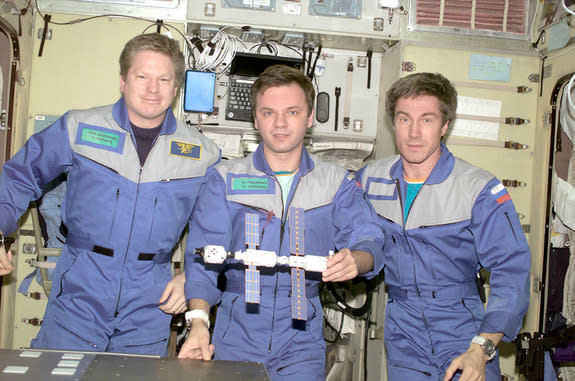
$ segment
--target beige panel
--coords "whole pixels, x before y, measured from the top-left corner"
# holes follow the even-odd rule
[[[118,59],[123,46],[128,40],[144,31],[153,32],[157,29],[150,21],[105,17],[71,25],[50,25],[52,39],[45,41],[42,57],[37,57],[41,41],[36,36],[33,49],[36,55],[33,60],[30,105],[30,115],[42,114],[53,115],[60,115],[71,109],[84,108],[113,103],[120,97],[119,66]],[[87,16],[57,14],[52,16],[53,21],[64,22]],[[43,27],[43,22],[39,17],[36,21],[36,32]],[[172,32],[174,38],[181,41],[181,37],[177,32]],[[183,31],[184,26],[179,24],[170,24]]]
[[[397,44],[391,48],[383,58],[383,62],[380,87],[379,115],[378,119],[380,122],[378,126],[375,150],[375,159],[379,159],[391,155],[396,154],[395,142],[392,127],[392,123],[385,110],[385,103],[386,93],[393,83],[401,77],[401,65],[403,50],[401,44]]]

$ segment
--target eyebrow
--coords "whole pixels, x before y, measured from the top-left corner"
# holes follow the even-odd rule
[[[295,106],[290,106],[283,110],[291,111],[294,110],[299,110],[303,109],[303,107],[294,105]],[[269,107],[263,106],[258,110],[265,111],[275,111],[276,109]]]
[[[439,117],[439,115],[433,112],[428,112],[423,114],[422,113],[421,117],[432,116]],[[397,111],[395,115],[395,117],[400,116],[398,115],[403,115],[411,117],[407,112],[401,111]]]

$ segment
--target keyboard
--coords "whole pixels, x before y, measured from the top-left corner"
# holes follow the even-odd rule
[[[251,88],[256,79],[251,77],[232,76],[230,79],[226,108],[225,119],[230,120],[253,122],[252,112],[250,98]]]

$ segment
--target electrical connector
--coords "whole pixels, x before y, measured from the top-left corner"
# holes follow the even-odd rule
[[[283,36],[281,41],[283,45],[294,46],[301,48],[303,47],[305,41],[304,36],[302,33],[286,32]]]

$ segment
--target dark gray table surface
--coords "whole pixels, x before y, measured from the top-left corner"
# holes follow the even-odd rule
[[[0,381],[110,381],[123,380],[154,381],[158,380],[169,381],[217,381],[222,380],[245,381],[268,381],[269,377],[262,364],[253,362],[184,360],[173,358],[161,358],[153,356],[142,356],[119,354],[111,354],[88,352],[60,351],[48,351],[31,349],[19,350],[0,349]],[[72,369],[70,375],[63,375],[53,374],[54,368],[63,369]],[[25,373],[6,373],[15,367],[25,367],[15,369],[25,371]],[[73,359],[66,360],[69,356]]]

